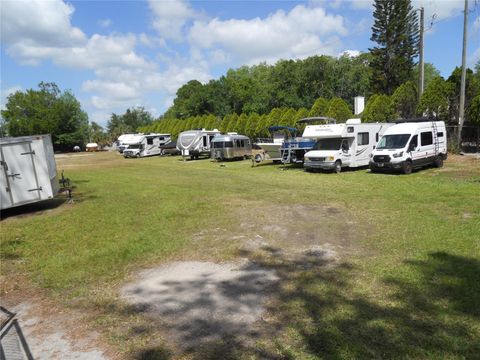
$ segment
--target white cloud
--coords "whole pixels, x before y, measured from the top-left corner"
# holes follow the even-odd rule
[[[480,60],[480,47],[478,47],[468,56],[467,61],[467,67],[473,69],[478,61]]]
[[[340,57],[341,56],[356,57],[360,55],[361,53],[361,51],[357,50],[346,50],[341,53],[337,55]]]
[[[344,25],[344,20],[341,15],[328,15],[323,8],[317,7],[313,8],[302,5],[298,5],[288,13],[280,10],[264,19],[258,18],[247,20],[236,19],[222,20],[216,18],[209,21],[195,21],[189,32],[189,40],[192,47],[197,47],[201,49],[221,49],[241,63],[253,63],[261,61],[273,61],[283,58],[301,58],[320,53],[325,54],[337,53],[336,49],[340,46],[335,35],[347,35],[347,30]]]
[[[178,0],[149,0],[149,5],[155,16],[153,26],[162,38],[171,39],[178,41],[182,40],[182,31],[187,21],[195,16],[195,14],[193,10],[186,1]]]
[[[10,95],[15,93],[15,92],[23,90],[21,89],[23,88],[19,85],[14,86],[10,87],[9,87],[5,89],[1,89],[0,98],[0,107],[2,110],[5,109],[5,106],[7,102],[7,97]]]
[[[10,44],[22,42],[31,46],[73,46],[83,44],[86,40],[85,34],[79,29],[71,25],[70,20],[74,10],[73,6],[67,4],[60,0],[54,0],[50,1],[2,1],[1,35],[2,43]]]
[[[99,20],[98,23],[99,26],[105,28],[110,27],[113,23],[114,22],[110,19],[101,19],[103,20]]]
[[[473,32],[477,32],[477,35],[479,31],[480,33],[480,16],[476,16],[478,17],[474,20],[473,25]]]

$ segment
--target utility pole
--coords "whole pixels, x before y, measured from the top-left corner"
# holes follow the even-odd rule
[[[424,9],[425,8],[421,7],[419,8],[420,14],[420,23],[419,46],[419,76],[418,95],[418,99],[419,103],[424,90]]]
[[[466,81],[466,59],[467,37],[467,32],[468,10],[468,0],[465,0],[464,15],[463,43],[462,58],[462,64],[461,83],[460,94],[459,117],[459,124],[457,138],[459,146],[461,145],[461,135],[464,122],[465,93]]]

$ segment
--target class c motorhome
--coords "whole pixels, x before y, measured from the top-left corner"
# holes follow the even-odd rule
[[[137,134],[126,138],[128,139],[123,140],[123,144],[127,146],[123,151],[124,158],[131,157],[142,157],[160,155],[162,151],[161,147],[171,141],[171,134]]]
[[[59,190],[54,152],[50,135],[38,135],[34,136],[29,136],[10,138],[0,138],[0,202],[2,210],[13,207],[45,200],[51,199],[57,195]]]
[[[306,153],[304,157],[304,167],[307,172],[316,169],[333,170],[339,173],[345,167],[355,168],[369,165],[370,155],[379,140],[385,131],[394,124],[392,123],[361,123],[360,119],[348,119],[346,123],[338,124],[314,125],[305,129],[303,136],[313,138],[317,140],[312,150]]]
[[[177,144],[177,148],[181,153],[182,157],[186,158],[190,157],[192,160],[201,157],[210,157],[211,143],[212,139],[221,132],[217,129],[211,130],[200,129],[202,130],[190,130],[182,132],[178,135]]]
[[[252,154],[252,147],[250,139],[246,136],[233,133],[229,133],[225,135],[217,135],[212,139],[211,144],[211,158],[215,160],[219,160],[242,159],[250,157]]]
[[[372,152],[369,165],[372,172],[378,172],[384,170],[396,170],[401,171],[406,174],[410,174],[414,168],[418,168],[432,164],[438,167],[443,166],[443,162],[447,157],[447,147],[446,128],[444,122],[425,119],[417,119],[415,120],[403,120],[388,129],[381,138],[376,149]]]

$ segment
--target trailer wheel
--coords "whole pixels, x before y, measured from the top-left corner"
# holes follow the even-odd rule
[[[438,155],[435,160],[434,163],[435,167],[439,168],[443,167],[443,157],[442,155]]]
[[[335,163],[335,165],[334,170],[337,174],[341,172],[342,168],[341,165],[341,161],[339,160],[338,159]]]
[[[404,162],[402,169],[404,174],[408,175],[412,173],[413,168],[412,166],[412,162],[409,160],[408,160]]]

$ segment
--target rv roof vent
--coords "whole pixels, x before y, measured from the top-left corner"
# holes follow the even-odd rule
[[[349,125],[356,124],[361,124],[361,119],[357,118],[351,118],[353,119],[348,119],[346,122],[346,124],[351,124]]]

